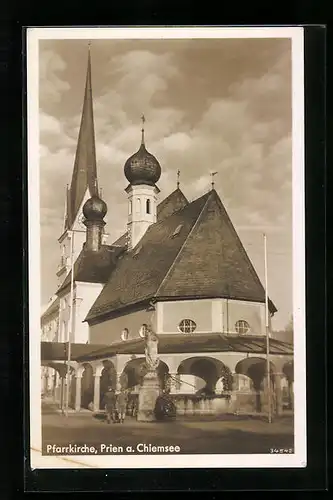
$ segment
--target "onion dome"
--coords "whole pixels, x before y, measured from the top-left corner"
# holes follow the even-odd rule
[[[107,205],[98,195],[94,195],[86,201],[83,207],[83,214],[86,219],[92,221],[96,221],[103,220],[107,212]]]
[[[161,175],[161,167],[157,159],[150,153],[146,149],[144,141],[144,130],[142,127],[142,141],[139,150],[126,161],[124,168],[124,174],[130,184],[145,184],[154,185],[159,179]],[[145,119],[143,115],[142,117],[143,124]]]

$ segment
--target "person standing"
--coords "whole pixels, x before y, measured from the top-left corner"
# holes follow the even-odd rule
[[[110,386],[104,396],[104,401],[107,418],[107,423],[110,424],[111,420],[115,423],[116,403],[116,397],[114,389]]]
[[[123,389],[118,395],[117,398],[117,407],[119,422],[123,424],[126,416],[126,411],[128,398],[127,391]]]

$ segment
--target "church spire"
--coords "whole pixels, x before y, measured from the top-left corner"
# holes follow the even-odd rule
[[[90,41],[88,44],[88,59],[84,99],[79,133],[75,159],[71,183],[68,194],[67,213],[66,221],[67,226],[66,229],[70,229],[75,220],[87,189],[89,189],[90,196],[94,195],[98,195],[97,172],[96,160],[95,139],[93,109],[92,87],[91,78],[91,64]]]

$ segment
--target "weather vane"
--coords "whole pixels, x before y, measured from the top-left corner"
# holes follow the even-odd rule
[[[212,172],[211,175],[211,186],[213,190],[214,188],[214,184],[215,186],[214,180],[214,176],[219,172]]]
[[[179,188],[180,183],[179,178],[180,180],[180,170],[178,170],[177,173],[177,188]]]
[[[144,144],[144,124],[146,120],[144,114],[141,115],[142,127],[141,131],[142,133],[142,144]]]

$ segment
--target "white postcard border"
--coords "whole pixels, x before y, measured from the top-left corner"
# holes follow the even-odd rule
[[[124,468],[240,468],[244,467],[259,468],[274,467],[278,468],[297,467],[306,467],[306,386],[305,291],[305,238],[304,147],[304,53],[303,27],[248,27],[234,28],[230,27],[138,28],[101,27],[97,28],[36,28],[32,27],[27,29],[27,77],[28,169],[28,240],[29,264],[29,347],[31,467],[48,469],[99,468],[113,469]],[[39,40],[52,39],[136,39],[223,38],[290,38],[292,42],[292,162],[293,226],[293,285],[294,328],[297,333],[294,340],[294,366],[295,374],[294,391],[295,411],[294,415],[295,439],[295,454],[284,454],[250,455],[213,454],[209,455],[178,455],[100,456],[42,456],[41,422],[40,331],[40,301],[41,291],[40,268],[40,196],[39,155]]]

